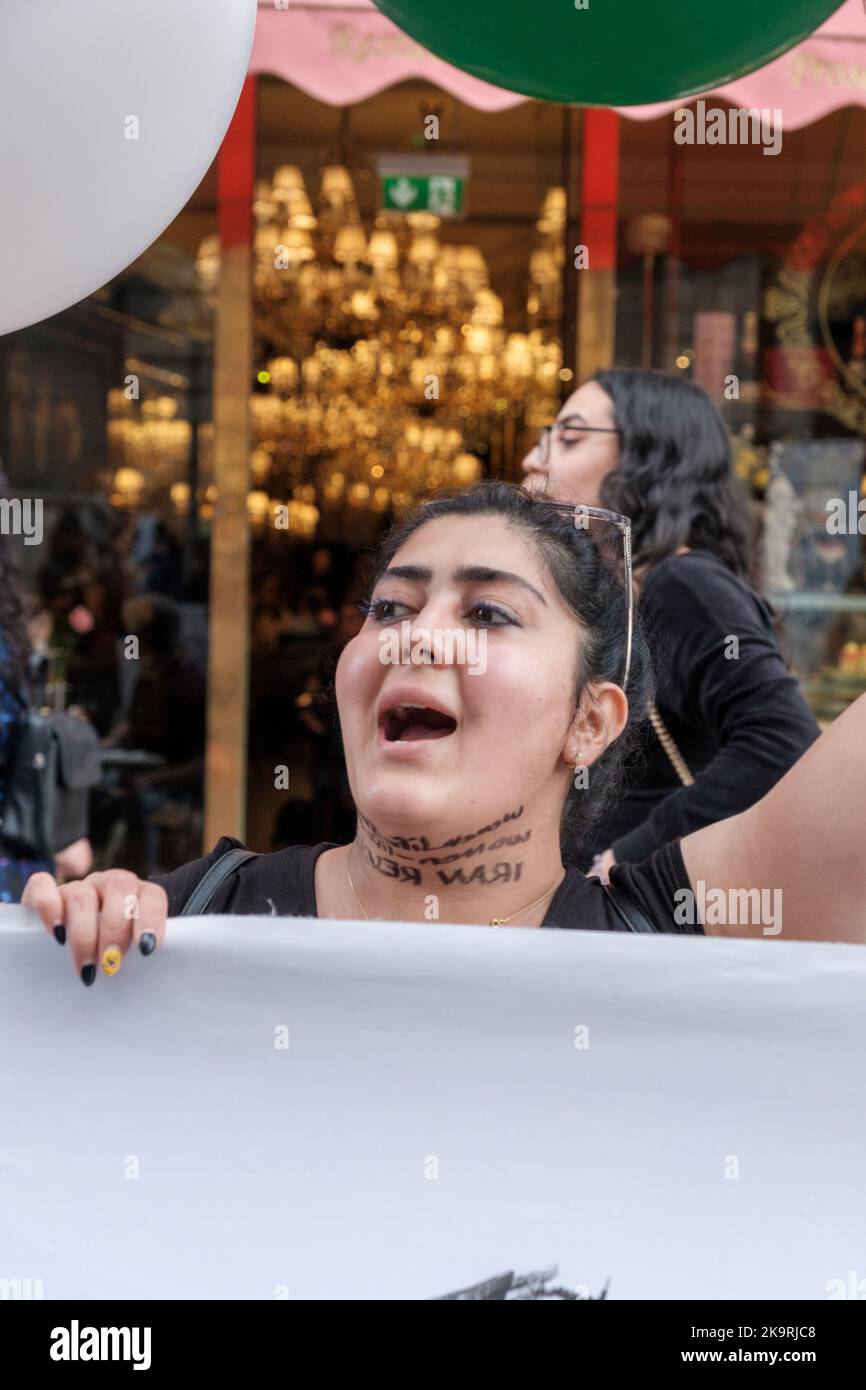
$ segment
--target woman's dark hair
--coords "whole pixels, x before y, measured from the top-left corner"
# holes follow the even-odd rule
[[[611,399],[621,438],[620,463],[601,484],[602,505],[631,517],[635,568],[655,565],[684,546],[708,550],[738,576],[753,584],[757,584],[755,535],[757,528],[746,499],[732,476],[730,441],[721,417],[703,389],[689,382],[647,369],[598,371],[593,378]]]
[[[521,489],[504,483],[486,482],[453,496],[439,497],[425,503],[385,534],[376,558],[372,588],[410,537],[428,523],[448,516],[499,516],[533,543],[568,607],[580,622],[584,635],[579,650],[575,706],[587,684],[598,682],[622,683],[625,659],[627,627],[627,603],[622,579],[584,528],[576,527],[573,517]],[[588,839],[608,803],[619,787],[624,762],[637,739],[651,692],[650,661],[636,614],[631,666],[628,684],[629,722],[619,739],[591,766],[586,790],[571,788],[563,813],[562,836],[572,849]]]
[[[20,688],[25,683],[30,644],[26,623],[23,586],[17,557],[12,539],[0,529],[0,644],[4,650],[4,658],[14,684]],[[9,491],[5,476],[0,469],[0,501],[8,499]]]

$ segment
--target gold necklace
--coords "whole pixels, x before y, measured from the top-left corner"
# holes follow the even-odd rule
[[[530,912],[534,908],[539,905],[547,898],[555,893],[565,878],[565,869],[554,885],[538,898],[527,906],[517,910],[505,918],[492,918],[489,925],[496,927],[508,924],[515,916]],[[354,886],[347,859],[347,878],[351,891],[363,914],[365,920],[371,920]]]

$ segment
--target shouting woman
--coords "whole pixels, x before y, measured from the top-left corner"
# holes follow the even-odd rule
[[[291,848],[245,859],[234,841],[223,839],[208,856],[151,883],[116,869],[59,888],[49,874],[34,874],[23,895],[50,931],[62,923],[75,969],[91,985],[99,967],[113,975],[133,942],[148,956],[164,939],[167,916],[193,911],[451,922],[528,928],[553,927],[866,940],[866,858],[861,854],[858,811],[866,772],[866,698],[853,706],[765,798],[743,813],[663,846],[641,865],[614,868],[611,891],[563,862],[561,840],[589,832],[616,783],[621,757],[631,737],[628,692],[638,713],[646,704],[646,652],[638,631],[630,644],[629,592],[574,513],[503,485],[488,483],[455,498],[430,502],[387,536],[360,632],[345,646],[337,669],[336,690],[349,779],[358,814],[356,837],[349,844]],[[442,658],[402,665],[382,659],[388,633],[405,623],[411,634],[478,629],[486,633],[484,669],[455,659],[459,644],[441,644]],[[835,815],[815,818],[814,807],[829,804]]]

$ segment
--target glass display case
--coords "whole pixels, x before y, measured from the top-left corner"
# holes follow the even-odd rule
[[[866,689],[866,184],[861,167],[866,111],[859,107],[836,111],[811,125],[785,130],[784,158],[765,160],[746,147],[679,147],[670,137],[669,120],[622,123],[616,353],[618,365],[661,368],[703,387],[717,406],[732,437],[734,467],[761,524],[756,566],[760,587],[774,607],[786,656],[820,722],[825,726]]]
[[[762,570],[764,591],[781,618],[782,638],[791,667],[802,683],[809,702],[822,726],[831,721],[866,689],[866,558],[863,553],[866,528],[866,502],[862,508],[865,443],[856,439],[829,440],[777,442],[767,450],[752,449],[761,470]],[[738,457],[740,473],[749,452],[740,446]]]

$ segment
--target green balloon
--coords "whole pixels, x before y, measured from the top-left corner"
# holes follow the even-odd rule
[[[840,7],[838,0],[667,0],[376,0],[379,9],[421,44],[440,57],[490,83],[544,100],[585,105],[618,106],[659,102],[707,90],[760,67],[802,40]]]

